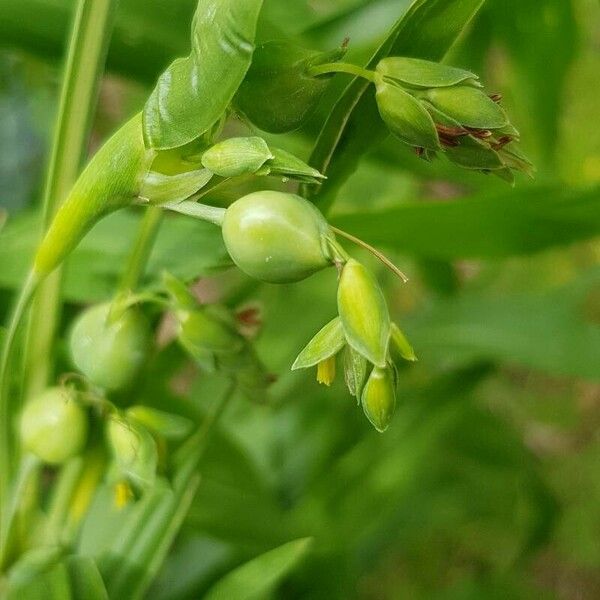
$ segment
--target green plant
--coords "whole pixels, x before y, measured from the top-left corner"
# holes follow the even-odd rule
[[[357,59],[351,42],[328,41],[329,50],[321,51],[271,26],[263,0],[199,0],[195,6],[189,55],[175,60],[161,75],[143,107],[103,144],[77,178],[71,168],[82,154],[112,24],[113,2],[101,10],[82,0],[73,34],[44,206],[45,222],[4,336],[0,378],[0,594],[39,597],[44,589],[60,589],[56,597],[138,598],[148,594],[186,520],[202,519],[203,471],[214,466],[220,486],[231,464],[243,463],[232,477],[245,507],[238,509],[286,524],[257,543],[258,535],[221,569],[222,580],[203,585],[208,597],[267,597],[301,559],[309,570],[307,524],[324,523],[329,506],[339,507],[339,523],[321,532],[323,548],[336,548],[345,523],[365,523],[349,529],[348,548],[365,541],[391,511],[397,489],[386,495],[400,455],[406,477],[429,458],[419,441],[400,454],[413,429],[393,419],[407,395],[418,354],[427,363],[431,337],[417,333],[415,349],[396,321],[398,299],[389,292],[388,271],[406,283],[407,277],[374,245],[417,250],[424,279],[430,276],[440,297],[453,292],[456,274],[448,261],[458,256],[501,256],[536,214],[510,200],[499,210],[500,201],[453,202],[420,221],[417,213],[431,210],[427,204],[402,204],[385,211],[354,216],[330,210],[348,176],[358,168],[360,159],[391,133],[390,153],[416,171],[475,179],[489,174],[513,185],[517,171],[531,176],[534,167],[519,149],[519,131],[510,123],[499,93],[489,93],[474,72],[440,62],[483,4],[480,0],[417,0],[394,24],[370,60]],[[314,391],[305,392],[324,405],[336,406],[336,369],[369,422],[354,423],[356,407],[339,420],[364,435],[340,472],[338,486],[324,486],[287,521],[270,502],[273,482],[237,456],[239,440],[223,440],[219,424],[228,405],[235,403],[240,439],[251,438],[257,463],[268,461],[255,438],[263,436],[253,416],[294,391],[290,371],[316,367],[317,381],[331,387],[329,400]],[[68,361],[53,362],[63,263],[76,258],[102,226],[127,220],[129,214],[143,214],[137,234],[128,228],[122,256],[111,265],[112,292],[75,300],[95,301],[67,324]],[[177,223],[194,231],[216,268],[234,265],[240,284],[221,300],[202,303],[191,287],[202,273],[193,263],[200,251],[193,243],[166,264],[151,264],[162,232]],[[412,407],[414,432],[429,425],[432,438],[456,421],[442,406],[485,377],[486,365],[479,361],[472,369],[428,374],[422,408]],[[265,325],[277,329],[271,357],[261,350],[262,311],[253,295],[282,293],[262,284],[284,284],[284,290],[307,290],[302,305],[286,309],[279,321],[266,310]],[[200,408],[179,400],[168,385],[184,362],[193,364],[208,391]],[[534,513],[547,496],[529,463],[510,453],[501,460],[523,468],[524,502]],[[325,445],[346,449],[335,420],[320,419],[296,439],[299,463],[312,452],[310,435],[328,427],[332,433]],[[573,218],[574,226],[552,238],[570,241],[595,231],[585,213]],[[339,490],[363,480],[371,492],[368,502],[339,495]],[[316,329],[329,319],[292,362],[286,357]],[[432,319],[429,325],[438,340],[453,334]],[[371,455],[360,450],[373,446],[384,457],[370,471]],[[448,322],[478,311],[457,305]],[[310,158],[302,159],[289,149],[314,145]],[[320,310],[304,324],[302,311],[314,303]],[[78,99],[87,107],[83,119],[72,107]],[[544,248],[550,236],[542,234],[530,243]],[[298,489],[279,494],[292,506]],[[386,436],[368,437],[368,423]],[[496,228],[497,221],[511,222],[514,229]],[[82,92],[82,71],[90,71]],[[40,328],[47,313],[52,326]],[[230,510],[225,499],[215,510]],[[240,567],[240,561],[265,552]]]

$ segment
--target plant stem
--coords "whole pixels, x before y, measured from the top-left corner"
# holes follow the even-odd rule
[[[206,221],[210,222],[221,227],[226,210],[225,208],[215,207],[191,201],[184,201],[176,203],[161,205],[166,209]]]
[[[143,276],[152,248],[154,242],[159,229],[163,213],[162,207],[154,206],[147,208],[140,224],[136,239],[119,286],[119,291],[124,294],[134,291]]]
[[[100,79],[102,74],[118,0],[79,0],[69,43],[52,149],[47,172],[42,205],[44,230],[46,229],[77,178],[86,151],[92,117],[97,99]],[[45,281],[37,292],[32,307],[26,342],[25,380],[24,398],[34,394],[46,386],[51,372],[51,351],[56,331],[60,307],[61,273],[59,269]]]
[[[385,255],[363,240],[342,230],[330,225],[331,230],[335,233],[349,240],[367,250],[377,258],[406,284],[409,281],[408,277],[389,259]]]
[[[325,63],[323,64],[317,65],[308,69],[308,74],[313,77],[321,75],[336,73],[344,73],[353,75],[367,80],[373,84],[375,81],[375,72],[353,64],[347,63]]]

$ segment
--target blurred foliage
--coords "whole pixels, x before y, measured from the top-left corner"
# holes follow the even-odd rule
[[[252,577],[252,560],[269,561],[273,549],[295,539],[314,538],[310,549],[291,547],[269,592],[260,589],[255,597],[397,599],[561,598],[589,600],[600,597],[600,446],[597,439],[600,422],[600,187],[600,133],[597,126],[597,82],[600,75],[600,9],[596,0],[488,0],[452,54],[451,63],[480,72],[487,87],[500,92],[540,173],[533,182],[520,177],[515,188],[449,166],[446,162],[423,163],[388,137],[372,148],[339,191],[332,213],[334,222],[386,250],[412,277],[407,286],[383,274],[395,317],[410,334],[420,361],[400,373],[399,410],[387,434],[379,435],[367,426],[338,381],[325,393],[308,374],[288,371],[296,352],[335,311],[334,274],[325,272],[295,286],[255,286],[234,271],[220,272],[229,264],[216,229],[175,216],[165,221],[147,273],[150,286],[164,268],[184,278],[205,277],[203,288],[233,304],[256,299],[264,308],[264,328],[257,343],[261,357],[278,378],[267,406],[235,402],[213,439],[203,465],[201,483],[185,525],[148,597],[160,599],[198,598],[212,588],[215,598],[231,577]],[[5,313],[33,249],[39,220],[36,210],[44,152],[55,104],[58,68],[73,2],[69,0],[1,0],[0,9],[0,207],[10,215],[0,235],[0,312]],[[122,0],[94,131],[98,140],[140,106],[141,93],[173,56],[185,53],[193,0],[156,1]],[[284,33],[313,48],[331,49],[350,36],[349,60],[365,61],[409,3],[390,0],[265,0],[264,39]],[[134,211],[115,215],[95,228],[69,262],[63,294],[69,308],[108,297],[114,288],[139,217]],[[225,384],[217,378],[192,373],[174,344],[166,344],[152,361],[138,394],[146,403],[200,419],[207,404]],[[308,158],[310,136],[318,132],[348,78],[337,76],[311,123],[288,143]],[[94,565],[63,563],[47,574],[47,586],[67,586],[81,572],[95,582]],[[96,554],[106,538],[120,530],[117,516],[106,514],[101,533],[87,528],[79,544],[85,553]]]

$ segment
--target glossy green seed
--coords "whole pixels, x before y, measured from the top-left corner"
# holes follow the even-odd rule
[[[82,313],[76,320],[70,336],[70,350],[74,365],[94,384],[108,390],[117,390],[125,388],[132,383],[148,355],[151,345],[151,330],[148,322],[142,313],[131,307],[113,320],[108,320],[112,304],[106,303],[91,307]]]
[[[324,217],[310,202],[296,195],[273,191],[262,191],[249,194],[233,203],[226,211],[222,228],[225,245],[232,259],[240,269],[250,276],[261,281],[276,283],[282,283],[299,281],[331,264],[327,254],[325,241],[327,237],[332,235]]]
[[[361,398],[361,401],[364,412],[368,419],[379,432],[385,431],[389,425],[395,411],[396,401],[395,389],[393,377],[389,368],[381,368],[375,367],[372,371],[364,387]]]
[[[60,387],[54,387],[46,390],[41,394],[27,403],[23,411],[20,422],[20,437],[24,448],[48,464],[60,464],[81,452],[85,445],[88,434],[88,418],[86,410],[80,405],[77,399],[77,394],[74,390]]]
[[[350,259],[343,267],[338,287],[338,310],[344,329],[347,341],[354,349],[375,365],[382,367],[386,364],[387,352],[390,333],[390,319],[384,295],[377,281],[365,267],[354,259]]]

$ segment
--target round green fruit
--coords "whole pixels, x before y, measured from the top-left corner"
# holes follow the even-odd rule
[[[54,387],[46,390],[41,394],[27,403],[21,416],[20,425],[20,436],[23,447],[46,463],[55,465],[63,463],[68,459],[80,453],[85,445],[88,433],[88,416],[86,411],[77,400],[77,392],[71,389],[59,387]]]
[[[149,324],[144,315],[135,309],[129,308],[114,319],[109,318],[111,303],[106,303],[91,307],[83,312],[74,323],[70,338],[70,348],[73,364],[94,384],[108,390],[117,390],[125,388],[131,384],[148,355],[151,344],[151,332]]]
[[[226,211],[222,227],[224,241],[229,254],[239,268],[253,278],[270,283],[285,283],[299,281],[332,264],[327,249],[327,238],[333,236],[325,219],[315,206],[303,198],[292,194],[274,191],[262,191],[249,194],[234,202]]]

